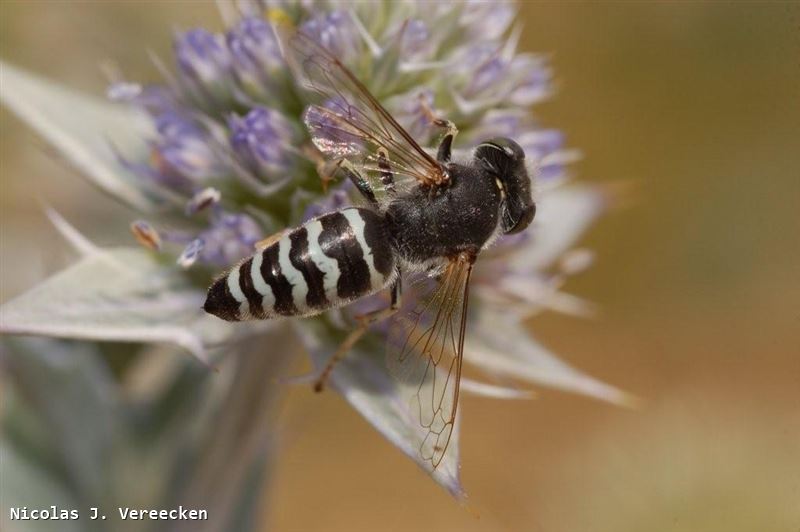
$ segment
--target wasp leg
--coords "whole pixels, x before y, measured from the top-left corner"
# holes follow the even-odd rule
[[[371,324],[387,319],[397,312],[400,306],[401,296],[401,280],[398,272],[398,276],[391,288],[391,302],[389,307],[373,311],[356,317],[358,325],[343,341],[329,360],[312,387],[315,392],[322,392],[327,381],[336,364],[348,353],[358,341],[368,330]]]
[[[435,119],[432,124],[446,129],[445,135],[439,145],[437,152],[437,160],[442,163],[450,162],[452,153],[452,146],[454,139],[458,132],[458,130],[454,123],[445,119]]]
[[[433,125],[445,129],[445,133],[439,145],[437,152],[437,160],[442,163],[450,162],[452,153],[452,145],[455,138],[458,133],[458,129],[453,122],[444,118],[437,117],[427,103],[421,100],[421,108],[423,113]]]
[[[301,149],[301,153],[304,155],[315,165],[317,172],[320,177],[322,185],[323,193],[327,193],[328,186],[334,179],[334,175],[339,166],[335,162],[325,158],[313,145],[306,145]]]
[[[339,168],[343,170],[348,178],[355,185],[357,189],[373,206],[377,206],[378,204],[374,191],[369,182],[351,162],[346,159],[342,159],[339,164]]]
[[[285,229],[284,229],[261,240],[255,243],[254,246],[255,250],[259,251],[265,249],[279,240],[290,231]]]
[[[378,165],[381,170],[381,181],[389,195],[394,196],[395,194],[394,175],[391,170],[388,157],[388,151],[382,147],[378,149]]]

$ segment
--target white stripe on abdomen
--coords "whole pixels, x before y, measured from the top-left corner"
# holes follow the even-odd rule
[[[292,265],[289,255],[292,244],[287,234],[278,241],[278,257],[282,275],[292,286],[292,299],[297,309],[300,313],[305,313],[308,309],[306,297],[308,292],[308,287],[302,273]]]
[[[271,287],[265,282],[261,273],[261,268],[263,261],[263,250],[258,250],[258,252],[254,255],[251,270],[251,276],[254,287],[262,297],[262,308],[267,315],[271,315],[274,314],[274,308],[275,298]]]
[[[239,304],[239,316],[243,317],[249,315],[249,304],[245,295],[241,289],[240,284],[240,265],[236,265],[230,272],[228,276],[227,281],[229,291],[233,297]]]
[[[322,224],[317,220],[313,220],[304,225],[307,231],[308,247],[309,257],[324,275],[323,284],[326,297],[330,303],[338,300],[337,285],[340,273],[337,261],[324,254],[319,244],[319,237],[322,231]]]

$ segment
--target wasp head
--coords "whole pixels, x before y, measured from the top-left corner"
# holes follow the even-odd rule
[[[492,176],[500,189],[502,197],[501,208],[501,221],[503,232],[507,234],[517,233],[523,230],[530,224],[534,217],[536,209],[531,192],[531,182],[526,168],[524,151],[516,142],[508,138],[498,137],[484,142],[476,148],[474,156],[479,165]]]

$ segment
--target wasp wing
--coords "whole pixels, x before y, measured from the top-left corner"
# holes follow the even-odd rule
[[[374,182],[376,188],[384,188],[389,172],[399,187],[410,182],[428,185],[439,184],[445,179],[443,169],[436,159],[426,152],[368,90],[364,84],[336,57],[306,34],[299,32],[282,37],[287,61],[297,81],[307,89],[321,96],[322,104],[309,106],[303,118],[315,145],[323,154],[336,158],[346,158],[360,167]]]
[[[420,449],[421,458],[431,464],[434,469],[439,465],[451,440],[456,424],[468,304],[469,279],[472,271],[472,258],[461,256],[447,263],[432,290],[420,298],[410,311],[402,312],[395,317],[390,328],[387,355],[387,362],[391,372],[400,380],[402,390],[406,393],[413,416],[417,417],[422,430]]]

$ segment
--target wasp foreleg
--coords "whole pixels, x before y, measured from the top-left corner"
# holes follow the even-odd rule
[[[442,163],[450,162],[452,153],[452,146],[454,139],[458,132],[458,130],[453,122],[445,119],[435,119],[433,124],[440,127],[446,128],[446,132],[442,140],[439,145],[437,152],[437,160]]]
[[[458,133],[458,129],[452,121],[437,116],[425,101],[421,99],[421,107],[422,111],[428,120],[435,126],[445,129],[445,133],[439,145],[437,152],[437,160],[442,163],[450,162],[452,154],[452,145],[455,138]]]
[[[315,392],[320,392],[324,389],[326,382],[335,366],[354,346],[358,341],[368,330],[371,324],[387,319],[397,312],[401,303],[401,282],[399,273],[391,288],[391,302],[389,307],[383,309],[379,309],[362,315],[356,316],[357,326],[345,339],[340,345],[330,359],[314,383],[313,388]]]

